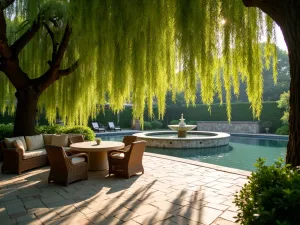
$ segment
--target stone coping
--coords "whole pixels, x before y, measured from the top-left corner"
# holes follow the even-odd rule
[[[196,161],[188,159],[185,159],[177,157],[164,155],[146,152],[144,153],[147,157],[148,156],[165,159],[178,162],[185,163],[190,165],[194,165],[208,168],[213,169],[224,172],[234,174],[245,176],[250,176],[252,172],[244,170],[237,169],[228,167],[220,166],[218,165],[201,162]]]
[[[187,137],[189,138],[183,138],[173,137],[175,138],[169,137],[160,137],[148,135],[146,134],[177,134],[177,132],[175,131],[155,131],[151,132],[143,132],[132,134],[135,136],[140,137],[144,139],[161,140],[185,140],[183,141],[190,140],[208,140],[212,139],[229,138],[230,136],[230,134],[221,132],[217,132],[201,131],[193,131],[187,132]],[[201,135],[201,134],[209,136],[207,137],[188,137],[189,134],[197,134]]]

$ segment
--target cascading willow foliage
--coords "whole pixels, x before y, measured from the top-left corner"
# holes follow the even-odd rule
[[[49,1],[45,0],[17,0],[15,4],[6,9],[10,44],[20,36],[41,11],[46,18],[56,15],[62,19],[54,30],[59,43],[67,20],[71,21],[73,32],[63,64],[66,68],[79,59],[79,68],[72,74],[57,81],[44,92],[39,100],[39,110],[45,109],[47,118],[51,122],[55,121],[57,109],[63,120],[69,124],[86,124],[89,116],[95,117],[104,104],[108,102],[114,111],[122,110],[124,102],[133,102],[133,117],[142,119],[146,104],[150,115],[152,114],[152,105],[157,102],[160,117],[164,116],[166,92],[172,91],[174,101],[178,92],[184,92],[187,104],[193,104],[196,98],[195,93],[200,83],[202,102],[208,105],[213,104],[213,98],[216,94],[223,103],[222,90],[225,88],[228,118],[230,120],[230,101],[232,88],[236,96],[239,92],[239,80],[241,79],[247,83],[247,93],[252,106],[253,116],[260,117],[262,105],[263,79],[261,75],[264,59],[269,67],[273,63],[274,81],[277,73],[274,22],[257,8],[245,8],[241,0],[88,0]],[[32,79],[44,73],[48,67],[47,62],[52,56],[52,42],[43,27],[31,42],[25,47],[20,56],[22,68]],[[10,113],[14,113],[14,88],[5,76],[0,75],[0,104],[3,111],[7,109]],[[262,37],[267,37],[266,49],[261,49],[260,44]]]

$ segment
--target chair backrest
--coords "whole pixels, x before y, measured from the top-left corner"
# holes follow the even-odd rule
[[[46,145],[45,147],[50,164],[51,170],[65,172],[67,172],[67,165],[66,160],[67,156],[63,147],[51,145]]]
[[[108,124],[109,128],[114,129],[115,127],[114,122],[108,122]]]
[[[125,145],[126,146],[130,145],[134,142],[137,141],[137,136],[124,136],[123,139],[123,141],[122,141]]]
[[[79,143],[80,142],[84,142],[84,138],[83,135],[76,135],[69,137],[70,144]]]
[[[98,123],[96,122],[92,122],[92,125],[94,129],[98,129],[99,127]]]
[[[134,165],[134,164],[138,164],[142,162],[142,160],[146,145],[146,141],[142,140],[141,141],[137,141],[132,143],[130,151],[129,162],[129,164]]]

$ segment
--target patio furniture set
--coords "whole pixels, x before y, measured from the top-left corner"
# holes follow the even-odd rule
[[[2,173],[7,172],[14,172],[21,174],[23,171],[44,166],[50,164],[50,170],[48,182],[52,182],[61,183],[67,185],[72,182],[78,180],[83,180],[88,179],[88,170],[108,170],[109,176],[112,174],[119,175],[127,178],[139,172],[145,173],[142,163],[142,158],[146,145],[146,141],[137,141],[137,137],[133,136],[124,136],[123,142],[107,141],[102,141],[100,145],[93,141],[85,142],[83,136],[79,134],[63,134],[59,135],[53,134],[39,134],[41,135],[7,138],[0,142],[0,147],[3,154],[3,163],[1,169]]]
[[[104,127],[101,123],[99,126],[98,122],[92,122],[92,129],[95,131],[101,132],[105,132],[106,130],[109,131],[121,131],[121,128],[117,126],[115,126],[113,122],[108,122],[108,126],[106,127]]]

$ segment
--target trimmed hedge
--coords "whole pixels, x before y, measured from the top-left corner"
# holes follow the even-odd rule
[[[184,113],[184,117],[189,124],[193,121],[227,121],[226,106],[224,103],[221,107],[218,103],[211,106],[211,114],[208,110],[208,107],[205,105],[197,105],[194,107],[190,107],[174,105],[171,105],[166,108],[166,113],[162,122],[165,129],[168,124],[172,124],[174,120],[178,121],[174,124],[178,124],[179,120],[181,113]],[[104,114],[103,112],[99,113],[95,119],[90,118],[89,123],[90,128],[91,126],[91,122],[96,121],[106,126],[109,121],[113,121],[116,126],[120,126],[122,128],[130,128],[132,119],[132,107],[125,107],[123,111],[119,113],[119,123],[118,120],[118,115],[113,113],[110,109],[105,109]],[[283,114],[283,110],[277,107],[277,102],[263,102],[263,108],[261,116],[260,121],[269,121],[272,123],[272,127],[270,128],[270,132],[273,133],[282,126],[280,119]],[[232,103],[232,121],[258,121],[253,119],[251,108],[249,103]],[[145,111],[144,118],[145,121],[157,120],[158,118],[157,107],[154,107],[153,112],[154,117],[152,120],[147,114],[147,110]],[[13,117],[7,115],[1,116],[0,114],[0,123],[13,123]],[[39,121],[38,121],[40,125],[48,125],[42,123],[46,123],[43,115],[41,115]]]
[[[36,128],[36,133],[39,134],[43,133],[54,134],[64,133],[67,134],[83,134],[85,139],[86,140],[91,141],[95,139],[95,134],[91,129],[91,128],[84,126],[66,126],[54,125],[52,126],[40,126]]]
[[[278,135],[289,135],[289,126],[287,125],[283,125],[283,126],[277,129],[275,133]]]

